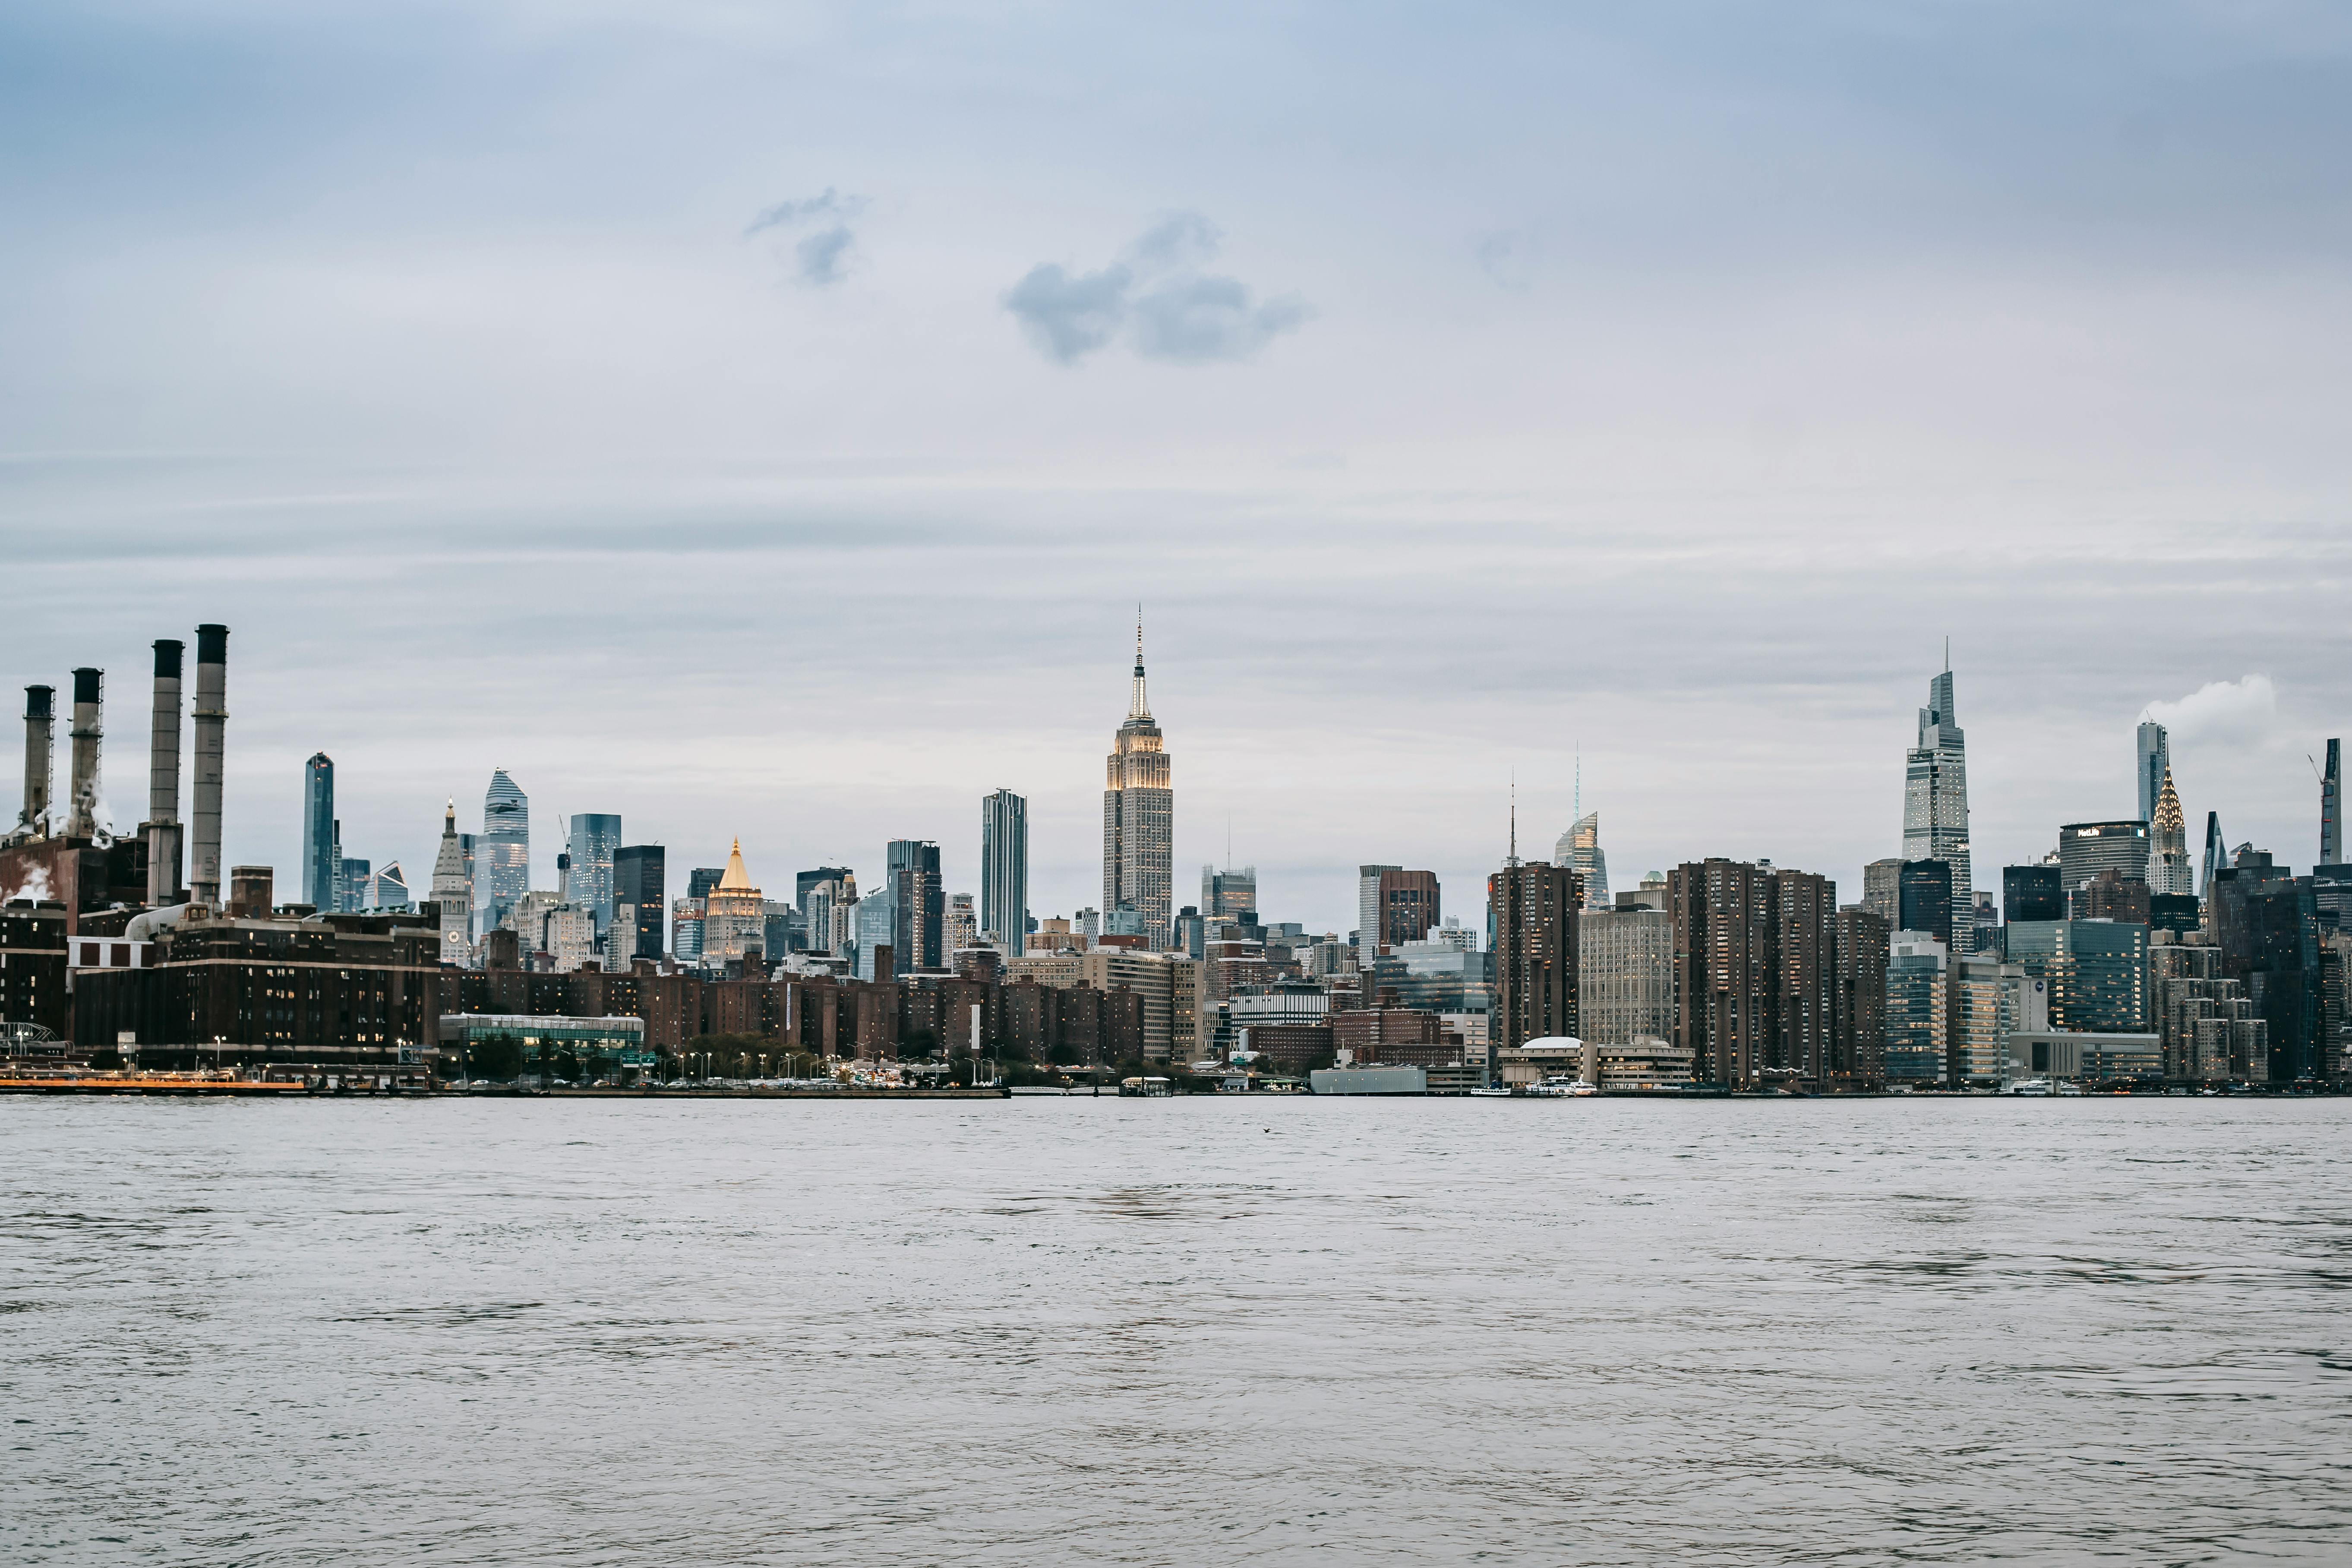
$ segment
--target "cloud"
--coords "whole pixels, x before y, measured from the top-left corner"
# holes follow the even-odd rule
[[[843,264],[845,254],[854,243],[854,237],[848,226],[837,225],[804,237],[794,247],[800,275],[804,282],[819,286],[838,282],[844,274]]]
[[[2277,694],[2270,676],[2252,673],[2239,680],[2210,682],[2176,701],[2150,702],[2147,714],[2180,740],[2256,742],[2267,737],[2277,724]]]
[[[1240,279],[1200,270],[1220,247],[1222,233],[1199,213],[1176,213],[1160,220],[1125,248],[1119,260],[1097,271],[1076,273],[1051,262],[1034,267],[1006,292],[1003,301],[1030,342],[1050,359],[1068,365],[1125,336],[1140,356],[1182,364],[1245,359],[1277,335],[1305,321],[1309,312],[1302,300],[1288,295],[1256,303]]]
[[[761,211],[743,232],[747,240],[768,231],[797,229],[822,220],[831,220],[827,226],[799,239],[793,248],[794,269],[803,284],[823,288],[841,281],[846,273],[846,260],[856,237],[846,221],[861,215],[868,205],[865,197],[843,195],[831,186],[816,196],[782,202]]]
[[[1135,347],[1144,356],[1190,363],[1245,358],[1275,336],[1306,320],[1304,302],[1286,296],[1253,306],[1246,289],[1234,279],[1195,275],[1172,281],[1138,297],[1133,306]]]
[[[1108,343],[1119,330],[1127,309],[1126,293],[1133,279],[1127,267],[1115,265],[1098,272],[1073,275],[1058,265],[1040,264],[1024,276],[1004,297],[1004,304],[1019,321],[1025,335],[1045,353],[1062,363],[1071,363]]]

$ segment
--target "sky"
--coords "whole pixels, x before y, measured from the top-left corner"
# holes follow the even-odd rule
[[[551,886],[562,815],[618,811],[628,841],[667,845],[674,891],[735,839],[771,894],[821,863],[877,871],[889,837],[937,838],[951,890],[977,890],[980,798],[1004,786],[1032,800],[1032,908],[1042,917],[1099,902],[1101,762],[1125,708],[1137,611],[1175,777],[1178,902],[1213,859],[1256,866],[1266,916],[1349,931],[1360,862],[1431,868],[1467,923],[1511,832],[1531,855],[1595,809],[1613,881],[1713,854],[1823,871],[1856,898],[1864,862],[1899,851],[1904,752],[1948,637],[1969,752],[1978,886],[2052,847],[2059,823],[2132,815],[2135,724],[2166,719],[2189,816],[2307,866],[2318,831],[2311,754],[2350,728],[2352,16],[2331,5],[2167,3],[1157,6],[26,2],[0,10],[0,678],[11,687],[109,670],[108,800],[121,826],[142,816],[149,642],[231,626],[226,856],[294,875],[303,759],[334,757],[346,853],[428,875],[446,798],[470,830],[496,765],[531,797],[535,885]]]

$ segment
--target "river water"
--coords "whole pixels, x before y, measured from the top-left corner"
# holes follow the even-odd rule
[[[2352,1099],[1715,1102],[1032,1099],[981,1103],[0,1102],[1,1561],[31,1563],[1671,1563],[2352,1562]]]

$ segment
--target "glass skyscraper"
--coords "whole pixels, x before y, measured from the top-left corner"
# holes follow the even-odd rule
[[[894,966],[898,973],[942,967],[945,913],[945,895],[940,873],[939,846],[933,841],[893,840],[887,845],[887,882],[892,904],[892,933],[887,939],[894,946]]]
[[[633,943],[627,952],[632,958],[659,959],[663,953],[667,903],[665,847],[660,845],[622,847],[614,852],[614,908],[626,906],[634,910],[635,931]]]
[[[1919,709],[1916,744],[1906,752],[1906,775],[1902,858],[1906,861],[1941,860],[1950,865],[1954,900],[1973,907],[1964,732],[1956,721],[1954,679],[1949,668],[1930,681],[1928,706]]]
[[[334,765],[324,752],[315,753],[306,762],[302,828],[302,870],[301,899],[320,913],[336,912],[341,868],[335,820]]]
[[[529,889],[530,861],[529,808],[527,796],[502,768],[495,770],[485,797],[484,831],[475,839],[475,908],[481,932],[503,927]]]
[[[1011,957],[1025,952],[1028,849],[1025,798],[1002,788],[983,799],[982,806],[982,879],[979,919],[981,935]]]
[[[2050,1026],[2055,1030],[2102,1033],[2135,1033],[2147,1028],[2147,926],[2099,919],[2012,922],[2005,929],[2006,958],[2048,985]]]
[[[2169,770],[2168,736],[2164,725],[2145,721],[2138,726],[2136,740],[2136,764],[2138,817],[2144,821],[2153,821],[2162,792],[2163,781]]]
[[[614,861],[622,836],[621,816],[610,814],[576,814],[571,818],[569,846],[569,897],[572,903],[593,910],[600,935],[611,926],[616,903]]]

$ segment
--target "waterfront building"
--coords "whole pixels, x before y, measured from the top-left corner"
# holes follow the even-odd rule
[[[502,768],[495,769],[485,796],[483,832],[476,838],[474,910],[481,933],[508,925],[516,905],[529,890],[530,846],[528,797]]]
[[[1874,860],[1864,867],[1864,880],[1861,905],[1882,920],[1891,931],[1903,929],[1901,904],[1901,878],[1906,862],[1899,857]]]
[[[1579,873],[1583,889],[1584,909],[1606,909],[1612,907],[1604,854],[1599,843],[1598,812],[1582,815],[1555,845],[1554,866],[1570,868]]]
[[[2163,782],[2169,773],[2168,736],[2165,727],[2153,721],[2140,722],[2136,738],[2136,776],[2138,818],[2144,821],[2153,821],[2161,797]]]
[[[1890,942],[1885,989],[1885,1077],[1889,1087],[1918,1088],[1941,1086],[1948,1073],[1948,950],[1926,932],[1897,931]]]
[[[321,913],[339,910],[338,890],[341,881],[339,837],[335,811],[333,763],[321,752],[310,755],[305,765],[303,804],[301,900]]]
[[[1815,874],[1712,858],[1677,867],[1669,876],[1669,907],[1674,924],[1677,1043],[1690,1049],[1703,1081],[1750,1089],[1770,1076],[1818,1082],[1827,1068],[1834,1009],[1835,885]]]
[[[1954,951],[1954,911],[1956,897],[1964,890],[1956,885],[1951,866],[1937,860],[1906,861],[1901,868],[1898,880],[1898,930],[1926,932]]]
[[[453,797],[446,805],[444,832],[438,847],[430,885],[431,896],[438,907],[441,935],[440,963],[463,966],[470,962],[473,923],[471,907],[472,879],[466,868],[460,836],[455,827]]]
[[[749,950],[762,947],[765,940],[764,901],[760,889],[750,880],[738,839],[731,842],[730,857],[718,883],[704,894],[700,959],[706,967],[716,967],[729,961],[740,961]]]
[[[1514,853],[1488,881],[1488,904],[1494,925],[1492,953],[1496,994],[1496,1017],[1490,1034],[1497,1047],[1515,1047],[1528,1040],[1549,1037],[1573,1037],[1577,1032],[1580,892],[1574,870],[1520,861]]]
[[[978,931],[1005,953],[1016,956],[1026,951],[1028,843],[1025,797],[1000,788],[982,802],[982,877]]]
[[[569,876],[564,888],[570,901],[590,910],[601,932],[611,925],[617,897],[615,858],[621,847],[622,818],[616,814],[577,814],[571,818],[568,847]]]
[[[1129,715],[1117,732],[1108,759],[1104,814],[1103,909],[1111,910],[1129,904],[1143,913],[1147,944],[1156,950],[1169,946],[1172,918],[1172,792],[1170,760],[1161,733],[1149,710],[1139,622]]]
[[[1907,752],[1902,858],[1906,861],[1942,860],[1951,867],[1951,887],[1963,894],[1972,890],[1964,732],[1956,721],[1954,677],[1948,667],[1930,682],[1928,704],[1918,710],[1916,744]]]
[[[2154,896],[2196,896],[2196,876],[2187,852],[2184,816],[2168,765],[2160,779],[2154,815],[2150,819],[2148,868],[2146,875],[2147,887]]]
[[[546,1079],[562,1078],[577,1082],[609,1077],[623,1069],[646,1070],[655,1067],[658,1056],[646,1042],[646,1021],[636,1016],[579,1017],[534,1014],[499,1015],[450,1013],[437,1019],[438,1049],[453,1067],[472,1074],[487,1064],[515,1069],[516,1080],[534,1087]]]
[[[2223,975],[2221,949],[2209,932],[2154,931],[2149,951],[2151,1001],[2164,1078],[2179,1083],[2267,1082],[2269,1060],[2268,1025],[2241,982]]]
[[[1674,921],[1665,911],[1645,908],[1599,910],[1588,905],[1579,917],[1577,984],[1580,1038],[1604,1045],[1620,1045],[1643,1039],[1663,1040],[1672,1037],[1675,1024]]]
[[[2069,897],[2103,871],[2113,868],[2124,877],[2143,882],[2147,880],[2150,849],[2148,823],[2143,819],[2069,824],[2061,827],[2059,845],[2061,886]]]
[[[2283,1083],[2320,1077],[2324,1069],[2319,918],[2315,879],[2294,877],[2289,868],[2274,866],[2270,853],[2244,847],[2234,856],[2231,867],[2215,872],[2206,906],[2209,926],[2220,949],[2221,974],[2243,984],[2268,1025],[2269,1079]]]
[[[616,920],[621,905],[631,907],[635,927],[623,954],[627,958],[660,959],[665,952],[665,912],[667,907],[665,846],[655,844],[620,847],[614,851],[614,898]]]
[[[2021,1032],[2012,1037],[2010,1073],[2014,1079],[2030,1077],[2091,1084],[2125,1084],[2158,1078],[2161,1072],[2160,1043],[2157,1035],[2142,1032],[2085,1031],[2050,1031],[2040,1033]]]
[[[2147,1025],[2147,926],[2101,920],[2016,922],[2006,930],[2006,958],[2046,984],[2052,1028],[2064,1031],[2137,1032]]]
[[[2042,1032],[2050,1028],[2046,982],[2028,973],[2021,964],[1992,958],[1959,957],[1951,961],[1947,1081],[1956,1088],[1997,1088],[2008,1078],[2011,1039],[2019,1031]]]
[[[1835,916],[1830,1056],[1821,1079],[1824,1089],[1869,1092],[1885,1087],[1886,979],[1893,928],[1874,911],[1857,904],[1841,908]]]

